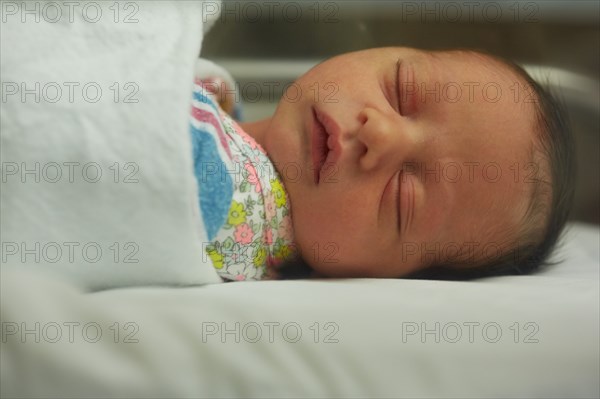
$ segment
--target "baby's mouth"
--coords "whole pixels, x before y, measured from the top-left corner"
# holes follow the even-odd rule
[[[312,115],[313,121],[311,131],[312,129],[312,163],[314,180],[315,184],[319,184],[321,171],[330,151],[327,143],[329,135],[324,126],[322,125],[317,116],[314,108],[312,108]]]

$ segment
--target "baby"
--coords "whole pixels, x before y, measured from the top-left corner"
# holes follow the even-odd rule
[[[233,261],[240,273],[219,272],[226,279],[280,278],[288,268],[300,265],[319,277],[407,277],[461,279],[496,275],[529,273],[545,263],[567,219],[573,195],[573,141],[558,103],[519,67],[491,55],[465,50],[431,52],[407,48],[378,48],[341,55],[317,65],[289,87],[271,118],[251,123],[224,122],[249,146],[242,175],[251,181],[247,190],[262,194],[256,202],[233,202],[228,215],[245,213],[260,214],[263,222],[255,222],[247,232],[261,230],[244,267]],[[223,236],[207,249],[217,270],[223,269]],[[247,167],[248,159],[255,159],[254,168]],[[265,174],[265,166],[274,170]],[[230,232],[235,227],[225,223]]]

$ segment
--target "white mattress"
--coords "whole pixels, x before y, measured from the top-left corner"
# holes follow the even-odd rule
[[[493,278],[467,282],[361,279],[305,280],[232,283],[183,288],[128,288],[85,294],[63,282],[27,272],[2,274],[2,396],[20,396],[276,397],[599,397],[600,354],[599,347],[599,228],[575,223],[560,254],[566,260],[537,275]],[[31,331],[22,336],[23,327]]]

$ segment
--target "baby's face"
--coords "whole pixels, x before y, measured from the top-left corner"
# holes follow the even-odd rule
[[[287,92],[267,128],[254,134],[266,150],[280,173],[290,198],[295,240],[305,261],[323,275],[345,277],[399,277],[444,260],[459,249],[471,255],[465,264],[509,250],[506,243],[512,229],[520,225],[528,207],[535,165],[530,164],[534,133],[535,115],[530,93],[521,79],[507,67],[485,56],[463,52],[429,52],[405,48],[370,49],[336,57],[317,66],[300,78]]]

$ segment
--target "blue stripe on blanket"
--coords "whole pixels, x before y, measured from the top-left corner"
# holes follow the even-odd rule
[[[190,124],[190,129],[192,140],[194,168],[200,194],[199,199],[203,219],[210,241],[214,238],[221,227],[226,222],[231,203],[233,196],[233,183],[226,166],[220,158],[217,146],[215,140],[211,134],[203,130],[197,128]]]
[[[202,93],[198,91],[194,91],[193,95],[194,99],[202,103],[203,103],[207,104],[211,106],[215,112],[215,114],[218,114],[218,110],[213,101],[206,96]]]

